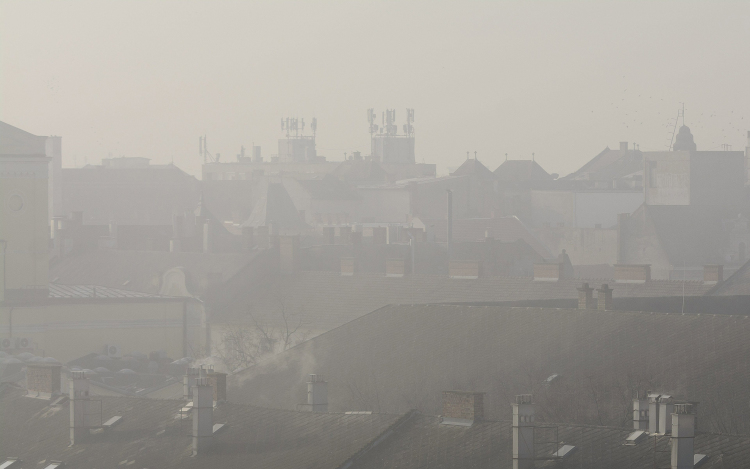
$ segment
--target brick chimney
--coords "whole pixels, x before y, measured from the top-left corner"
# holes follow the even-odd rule
[[[579,293],[578,296],[578,309],[584,310],[597,308],[593,298],[593,294],[594,288],[590,287],[588,283],[583,283],[581,287],[577,289]]]
[[[482,273],[482,265],[481,261],[475,260],[468,260],[464,261],[449,261],[449,277],[455,279],[476,279],[480,277]]]
[[[608,284],[602,284],[600,288],[597,291],[597,306],[599,311],[611,310],[612,306],[612,295],[613,289],[608,286]]]
[[[534,281],[558,281],[563,275],[563,263],[535,263],[533,267],[534,271]]]
[[[215,372],[210,366],[207,373],[208,383],[213,389],[213,401],[218,403],[219,402],[227,402],[227,373]]]
[[[54,395],[60,393],[61,389],[61,365],[49,363],[35,363],[31,362],[27,364],[26,378],[27,384],[27,395],[33,397],[50,398]]]
[[[670,414],[671,420],[672,434],[670,439],[671,445],[671,469],[684,469],[693,468],[695,457],[694,448],[695,426],[695,415],[693,405],[687,403],[674,405],[674,413]]]
[[[211,445],[213,441],[213,389],[210,385],[203,369],[200,369],[200,376],[196,378],[195,385],[192,390],[193,402],[192,410],[193,430],[192,434],[193,438],[193,454],[196,455],[206,451]]]
[[[513,469],[533,469],[535,465],[534,417],[534,407],[531,394],[516,395],[516,401],[513,405],[513,415],[512,426],[513,445],[512,449],[513,459]]]
[[[716,284],[723,281],[723,265],[705,265],[703,273],[704,273],[704,284]]]
[[[386,259],[386,277],[404,277],[405,273],[405,264],[404,259]]]
[[[614,264],[614,280],[619,283],[645,283],[651,280],[651,268],[650,264]]]
[[[484,416],[483,407],[484,393],[478,392],[454,391],[443,391],[443,424],[470,426],[476,421],[482,421]]]

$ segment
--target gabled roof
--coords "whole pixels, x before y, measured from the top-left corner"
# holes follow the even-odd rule
[[[203,454],[191,456],[191,420],[177,418],[179,410],[185,405],[185,401],[100,396],[96,402],[101,404],[101,415],[103,422],[116,415],[122,416],[122,422],[110,430],[94,435],[85,443],[69,446],[69,401],[57,407],[51,407],[49,401],[22,396],[25,391],[4,385],[0,397],[0,455],[18,457],[24,461],[23,467],[37,467],[40,461],[60,460],[68,467],[91,469],[103,467],[170,468],[203,468],[210,467],[230,469],[252,467],[287,469],[336,468],[388,429],[400,416],[379,414],[363,415],[329,414],[276,410],[226,403],[214,408],[214,423],[225,423],[225,428],[214,436],[213,448]]]
[[[608,147],[601,152],[576,171],[563,178],[565,180],[605,180],[609,181],[627,176],[643,170],[643,154],[638,150],[613,150]]]
[[[43,136],[37,136],[8,124],[0,121],[0,156],[46,156],[46,143],[47,137]]]
[[[455,389],[487,392],[484,416],[489,419],[509,419],[512,395],[534,392],[541,420],[632,427],[632,395],[650,389],[679,393],[677,398],[701,402],[698,408],[699,430],[750,433],[750,408],[734,405],[750,400],[750,370],[745,361],[750,351],[750,320],[747,316],[679,314],[497,306],[434,305],[391,305],[375,311],[270,358],[235,376],[228,391],[235,401],[287,408],[303,396],[302,379],[313,368],[327,378],[329,409],[401,412],[415,407],[428,414],[441,414],[441,391]],[[560,377],[550,386],[542,385],[553,372]]]
[[[249,217],[241,226],[245,227],[274,226],[278,229],[283,230],[287,230],[300,231],[308,227],[308,226],[301,217],[288,193],[282,183],[267,183],[267,187],[255,205]]]
[[[537,181],[548,181],[554,178],[549,174],[537,163],[533,160],[506,160],[494,171],[494,175],[500,181],[518,183]]]
[[[476,158],[472,159],[468,158],[461,166],[451,173],[452,176],[466,176],[470,175],[478,177],[481,180],[492,180],[495,178],[492,172]]]

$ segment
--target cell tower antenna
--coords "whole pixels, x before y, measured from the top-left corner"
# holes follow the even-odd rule
[[[672,151],[672,147],[674,142],[674,138],[676,133],[678,124],[680,120],[681,117],[682,119],[682,124],[684,127],[684,103],[680,103],[682,104],[682,108],[677,110],[678,111],[677,117],[674,122],[673,130],[670,142],[668,149],[668,151]]]

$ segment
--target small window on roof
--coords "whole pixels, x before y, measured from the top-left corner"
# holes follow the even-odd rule
[[[556,452],[553,453],[553,456],[560,458],[565,458],[571,454],[576,448],[575,446],[571,445],[563,445],[563,446],[559,448]]]
[[[694,454],[694,466],[692,467],[697,467],[705,462],[708,458],[708,456],[704,454]]]
[[[64,463],[60,461],[51,461],[49,465],[45,466],[45,468],[43,469],[59,469],[64,467]]]

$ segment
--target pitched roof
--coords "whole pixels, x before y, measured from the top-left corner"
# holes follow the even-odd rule
[[[748,261],[729,277],[722,282],[716,285],[706,294],[710,295],[723,296],[746,295],[750,295],[750,261]]]
[[[443,390],[458,389],[486,392],[484,417],[491,419],[508,419],[513,395],[533,392],[541,420],[631,427],[631,397],[648,389],[671,393],[682,399],[701,402],[698,408],[699,429],[735,433],[750,433],[750,408],[735,405],[750,399],[750,367],[745,359],[750,353],[750,317],[704,314],[678,314],[458,305],[394,305],[380,309],[312,339],[234,375],[228,393],[233,401],[285,408],[305,397],[301,385],[307,373],[320,373],[327,379],[329,410],[370,410],[384,412],[402,412],[414,407],[427,414],[440,414]],[[542,383],[555,372],[559,377],[549,386]]]
[[[469,427],[441,425],[439,417],[416,415],[394,431],[394,435],[365,457],[358,461],[357,468],[368,469],[383,469],[400,468],[421,469],[469,467],[479,469],[512,468],[512,427],[510,421],[481,421]],[[669,467],[668,437],[662,436],[657,439],[658,453],[654,454],[653,437],[633,446],[622,445],[631,430],[622,428],[551,424],[550,430],[537,429],[537,441],[546,441],[536,445],[537,457],[548,458],[564,444],[575,446],[575,450],[563,460],[536,460],[536,467],[562,467],[596,469],[605,467],[615,469],[642,469],[648,467]],[[750,456],[750,437],[698,433],[694,441],[696,454],[706,454],[709,458],[700,466],[704,468],[717,468],[743,466]],[[559,442],[555,446],[555,435]]]
[[[37,136],[8,124],[0,121],[0,156],[46,156],[46,143],[47,137],[43,136]]]
[[[191,456],[190,421],[176,418],[185,401],[100,396],[103,422],[116,415],[123,416],[122,423],[107,432],[94,435],[86,442],[69,447],[69,402],[52,408],[48,401],[25,397],[22,390],[10,388],[5,384],[0,397],[0,454],[22,458],[25,467],[36,467],[42,460],[61,460],[69,467],[92,469],[96,467],[225,468],[257,467],[286,469],[299,468],[334,468],[343,464],[348,458],[388,429],[400,416],[379,414],[365,415],[327,414],[277,410],[223,403],[214,409],[214,423],[226,423],[226,428],[216,435],[211,450],[195,457]]]
[[[451,173],[452,176],[462,176],[473,175],[483,180],[492,180],[495,178],[493,172],[491,171],[476,158],[472,159],[468,158],[461,166]]]
[[[253,252],[244,252],[228,254],[220,253],[112,250],[95,249],[73,256],[66,257],[50,265],[49,277],[55,281],[59,286],[85,284],[98,285],[112,289],[126,289],[130,291],[155,294],[161,290],[163,274],[171,269],[181,268],[185,274],[187,287],[195,295],[203,292],[208,274],[221,273],[223,279],[229,279],[252,261],[257,254]]]
[[[302,230],[308,226],[301,217],[287,191],[281,183],[267,183],[267,187],[255,205],[249,217],[241,226],[244,227],[274,226],[282,230]]]
[[[576,171],[562,179],[569,180],[611,180],[623,177],[639,171],[643,171],[643,156],[641,152],[637,150],[629,150],[611,149],[608,147],[601,152]]]
[[[265,320],[271,321],[278,317],[279,300],[283,298],[285,309],[310,327],[323,331],[332,329],[390,303],[441,303],[500,302],[530,300],[576,299],[582,282],[588,281],[594,286],[598,282],[593,280],[572,279],[555,282],[536,281],[527,277],[482,277],[473,280],[453,279],[446,276],[412,275],[396,278],[374,273],[358,273],[352,276],[341,276],[339,272],[301,271],[279,277],[268,274],[256,282],[245,282],[242,287],[225,291],[225,305],[213,315],[218,322],[245,322],[250,307]],[[702,295],[712,287],[699,282],[681,282],[661,280],[653,280],[643,284],[609,282],[615,298],[673,297],[682,296],[684,287],[686,296]]]
[[[543,181],[553,180],[553,177],[548,173],[537,163],[533,160],[505,160],[499,167],[495,169],[494,174],[498,180],[506,182],[520,182]]]

